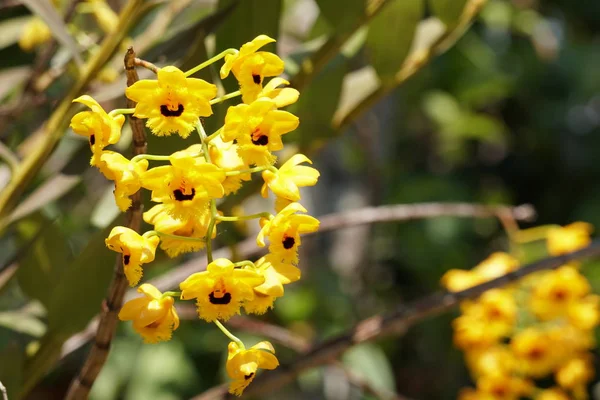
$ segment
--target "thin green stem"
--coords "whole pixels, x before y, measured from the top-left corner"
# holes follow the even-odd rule
[[[109,112],[108,115],[112,117],[114,117],[118,115],[133,114],[135,110],[134,108],[124,108],[120,109],[115,109]]]
[[[208,143],[221,134],[221,133],[223,129],[222,127],[215,132],[207,137],[205,141]]]
[[[212,237],[213,231],[215,227],[216,222],[216,218],[218,215],[216,205],[216,201],[211,198],[210,203],[211,217],[205,238],[206,244],[206,248],[207,260],[209,264],[213,261],[212,248]],[[207,136],[201,121],[198,119],[197,125],[197,129],[202,145],[204,152],[204,157],[207,162],[211,164],[211,158],[208,149]]]
[[[162,294],[161,298],[169,297],[173,297],[178,298],[181,296],[181,292],[177,291],[167,291]]]
[[[235,222],[239,221],[255,219],[262,218],[269,218],[273,215],[272,214],[268,212],[263,212],[259,213],[247,215],[237,216],[225,216],[217,215],[216,218],[217,220],[227,222]]]
[[[187,241],[200,242],[204,242],[206,238],[198,238],[183,236],[175,235],[162,232],[158,231],[153,231],[160,237],[164,237],[179,240]]]
[[[137,162],[143,159],[158,161],[169,161],[171,156],[161,155],[141,154],[136,156],[131,159],[132,162]],[[191,157],[198,157],[204,154],[202,153],[204,152],[199,152],[197,153],[191,154]]]
[[[245,347],[242,341],[234,335],[221,323],[217,320],[213,321],[217,327],[231,340],[236,343],[237,343],[241,350],[245,350]]]
[[[256,268],[256,266],[254,262],[248,260],[244,260],[242,261],[241,261],[234,263],[234,266],[239,267],[249,266],[253,268]]]
[[[230,49],[224,50],[224,51],[206,61],[191,69],[186,72],[185,73],[186,78],[187,77],[194,74],[195,73],[208,66],[230,54],[237,54],[238,50],[232,48]]]
[[[238,90],[238,91],[233,92],[220,97],[214,99],[209,102],[212,105],[223,102],[224,101],[232,98],[237,97],[241,95],[241,91]]]
[[[256,167],[244,170],[232,171],[228,171],[226,172],[226,176],[235,176],[243,174],[259,172],[269,169],[270,169],[270,167],[262,166],[258,166],[260,167]]]

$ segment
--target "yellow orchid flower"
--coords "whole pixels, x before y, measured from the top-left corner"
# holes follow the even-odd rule
[[[281,85],[289,85],[288,81],[279,77],[277,77],[270,80],[259,93],[256,98],[266,97],[272,99],[275,103],[277,108],[281,108],[294,103],[299,99],[299,91],[293,88],[286,87],[280,88]]]
[[[262,187],[261,192],[262,196],[266,198],[268,195],[268,189],[271,189],[276,196],[292,202],[300,200],[300,194],[299,187],[314,186],[317,182],[320,173],[314,168],[306,166],[299,166],[299,164],[304,162],[313,163],[304,154],[296,154],[281,166],[277,172],[273,172],[270,170],[263,171],[262,176],[265,182]]]
[[[132,202],[129,196],[137,192],[141,187],[141,177],[146,171],[148,167],[148,161],[144,159],[137,162],[132,162],[119,153],[108,151],[102,151],[100,158],[100,162],[98,166],[100,170],[107,179],[114,181],[115,185],[114,195],[116,204],[121,211],[125,211],[130,207]]]
[[[226,78],[231,70],[239,83],[243,102],[249,104],[255,101],[262,88],[263,78],[279,75],[284,71],[284,62],[276,55],[269,52],[257,51],[262,47],[269,43],[275,42],[275,40],[265,35],[260,35],[242,46],[237,54],[230,54],[225,57],[225,62],[220,71],[221,80]]]
[[[258,273],[264,276],[265,280],[264,283],[254,288],[254,299],[244,303],[244,310],[248,313],[260,315],[265,313],[268,309],[272,308],[275,300],[284,295],[284,289],[283,285],[293,282],[299,279],[301,274],[299,269],[293,265],[272,262],[270,254],[258,260],[255,264]]]
[[[198,214],[202,214],[209,205],[210,199],[221,198],[224,194],[222,183],[225,179],[225,172],[215,165],[199,157],[194,157],[186,150],[173,153],[170,157],[171,166],[161,166],[148,170],[142,177],[142,186],[152,191],[151,201],[162,203],[168,206],[164,209],[175,218],[183,220],[188,220]]]
[[[209,144],[209,152],[211,157],[211,161],[225,172],[232,171],[238,171],[246,169],[249,169],[249,165],[238,155],[238,145],[231,142],[225,143],[220,136],[213,138]],[[237,192],[241,187],[243,182],[251,180],[252,178],[250,173],[246,173],[229,176],[228,175],[222,183],[224,190],[224,195],[228,195]]]
[[[281,136],[296,129],[299,124],[299,118],[288,112],[277,110],[275,102],[268,98],[261,98],[249,105],[241,104],[228,109],[221,135],[224,142],[237,141],[239,155],[247,164],[261,166],[274,164],[275,158],[270,152],[280,150],[284,147]]]
[[[79,102],[89,107],[92,111],[85,111],[77,113],[71,120],[70,126],[75,133],[89,138],[89,142],[93,155],[90,162],[92,166],[98,165],[100,161],[100,157],[104,148],[109,145],[117,143],[120,139],[121,131],[125,118],[122,114],[114,117],[108,115],[98,102],[88,95],[83,95],[73,100],[73,102]]]
[[[163,233],[190,238],[203,239],[206,235],[210,221],[210,210],[206,208],[202,210],[192,218],[186,220],[174,218],[167,210],[167,207],[163,204],[158,204],[143,214],[144,221],[154,226],[154,230]],[[188,240],[165,236],[161,238],[160,247],[172,258],[187,252],[194,252],[200,250],[205,247],[205,242],[201,240]],[[212,238],[216,237],[216,230],[213,230]]]
[[[228,356],[226,365],[226,369],[229,376],[234,381],[230,383],[229,392],[238,396],[242,394],[244,389],[250,384],[256,375],[258,369],[264,369],[271,370],[276,368],[279,364],[275,355],[275,351],[271,343],[267,341],[263,341],[253,346],[248,350],[242,349],[236,342],[230,342],[228,349]]]
[[[197,298],[197,310],[200,318],[210,322],[218,319],[225,321],[234,315],[238,314],[243,302],[252,300],[254,296],[253,288],[263,283],[265,278],[258,273],[248,269],[236,269],[231,261],[223,258],[215,260],[208,265],[206,271],[193,274],[180,284],[182,301]]]
[[[116,226],[111,231],[105,242],[108,248],[114,251],[122,254],[124,272],[129,282],[130,286],[134,286],[138,283],[142,276],[142,265],[154,261],[156,248],[159,242],[159,238],[155,236],[147,237],[142,236],[133,230],[129,228],[121,226]]]
[[[138,288],[138,292],[143,293],[145,297],[140,297],[130,300],[124,304],[118,315],[119,319],[123,321],[133,321],[133,327],[144,339],[145,343],[156,343],[162,341],[166,341],[170,339],[173,331],[177,329],[179,325],[179,318],[174,306],[174,298],[170,296],[162,296],[162,293],[152,285],[147,283],[142,285]]]
[[[265,238],[268,237],[270,243],[269,250],[274,260],[284,263],[298,264],[298,258],[297,252],[301,242],[300,235],[317,231],[319,226],[319,221],[312,216],[295,214],[298,212],[306,212],[306,209],[298,203],[291,203],[270,220],[262,219],[260,221],[262,228],[257,237],[257,244],[263,248],[265,245]]]
[[[216,86],[200,79],[194,78],[186,78],[183,72],[173,65],[158,69],[157,80],[139,80],[126,89],[126,96],[137,103],[133,115],[139,118],[147,119],[146,125],[151,129],[153,134],[160,136],[166,136],[175,133],[179,134],[182,138],[186,138],[195,128],[199,117],[206,117],[211,115],[212,111],[209,101],[215,97],[217,92]]]

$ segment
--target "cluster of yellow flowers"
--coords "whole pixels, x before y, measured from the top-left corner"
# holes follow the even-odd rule
[[[284,63],[276,54],[257,50],[274,40],[262,34],[238,49],[229,49],[187,72],[170,65],[157,70],[157,80],[140,80],[126,89],[126,96],[137,103],[134,109],[117,109],[108,113],[90,96],[85,95],[75,100],[91,109],[76,114],[71,121],[73,131],[88,138],[92,152],[91,165],[98,167],[107,179],[114,181],[116,205],[125,212],[132,204],[130,196],[143,188],[151,191],[151,200],[157,204],[143,214],[143,220],[155,228],[141,235],[125,226],[114,227],[106,240],[108,248],[122,254],[124,272],[131,286],[137,285],[142,276],[142,265],[153,261],[158,244],[171,257],[206,247],[209,262],[206,271],[195,273],[180,283],[180,292],[162,292],[146,282],[137,289],[145,296],[126,302],[119,314],[120,320],[133,320],[133,327],[149,344],[169,339],[180,322],[174,304],[176,296],[183,300],[196,299],[199,318],[216,324],[231,340],[226,369],[232,380],[230,391],[239,395],[252,380],[258,368],[272,369],[279,365],[271,344],[263,341],[248,349],[220,323],[244,310],[248,313],[262,314],[272,307],[276,298],[283,296],[284,286],[299,279],[298,248],[301,244],[300,235],[317,231],[320,221],[303,213],[307,210],[301,205],[299,187],[315,185],[320,174],[316,169],[301,164],[311,160],[298,153],[277,169],[274,165],[276,158],[272,152],[283,149],[281,136],[295,129],[299,123],[297,116],[279,109],[295,102],[299,95],[297,90],[284,86],[289,83],[277,76],[263,86],[264,78],[282,74]],[[142,154],[129,159],[104,147],[119,141],[125,113],[146,120],[147,127],[157,136],[177,134],[185,139],[196,129],[201,142],[167,156]],[[237,262],[222,258],[213,260],[211,241],[216,236],[216,223],[259,219],[261,228],[256,243],[263,248],[268,241],[269,253],[256,261],[245,260]],[[257,172],[262,172],[264,198],[271,191],[275,196],[275,216],[268,212],[239,216],[225,216],[217,210],[217,200],[235,192]],[[240,90],[217,98],[217,86],[189,76],[224,57],[225,62],[219,73],[223,80],[231,71],[240,84]],[[213,114],[210,106],[241,95],[243,103],[228,108],[223,126],[211,135],[206,134],[199,118]],[[170,164],[149,168],[149,161],[162,161]]]
[[[464,389],[458,398],[462,400],[504,400],[526,398],[533,398],[537,400],[552,400],[587,399],[587,385],[594,376],[592,357],[589,350],[595,347],[594,329],[600,322],[599,304],[600,296],[592,294],[588,280],[579,272],[577,263],[570,263],[552,271],[538,272],[512,285],[487,291],[476,300],[461,303],[462,315],[453,321],[455,345],[465,352],[466,362],[476,383],[477,389]],[[450,270],[442,277],[442,283],[449,291],[459,291],[498,277],[519,268],[519,261],[507,253],[495,253],[471,270]],[[568,226],[551,228],[546,232],[548,254],[553,255],[565,254],[586,247],[590,241],[591,225],[578,221]],[[534,380],[553,378],[554,387],[543,389],[536,387]]]

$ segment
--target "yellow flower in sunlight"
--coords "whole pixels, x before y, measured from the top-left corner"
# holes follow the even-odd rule
[[[293,282],[299,279],[301,274],[298,268],[290,264],[272,263],[270,254],[258,260],[255,264],[259,274],[263,275],[265,279],[264,283],[254,288],[254,299],[244,303],[244,308],[247,313],[262,315],[269,309],[272,308],[276,298],[283,296],[284,292],[283,285]]]
[[[491,289],[482,294],[476,301],[469,301],[461,303],[461,308],[465,316],[469,316],[479,319],[485,323],[485,329],[490,337],[495,338],[505,337],[510,335],[515,325],[518,310],[516,302],[512,293],[505,289]]]
[[[567,312],[569,322],[575,327],[579,329],[588,330],[598,326],[600,322],[600,296],[596,295],[589,295],[570,305]]]
[[[284,71],[284,62],[276,55],[272,53],[263,51],[257,52],[257,50],[269,43],[275,42],[275,40],[265,35],[260,35],[251,41],[243,45],[237,54],[230,54],[225,57],[225,62],[220,71],[221,80],[227,77],[231,70],[239,83],[243,102],[249,104],[255,100],[262,89],[263,78],[279,75]]]
[[[154,261],[156,248],[159,242],[159,238],[155,236],[147,237],[142,236],[133,230],[129,228],[121,226],[116,226],[111,231],[105,242],[108,248],[119,253],[122,253],[122,257],[124,272],[129,282],[130,286],[134,286],[138,283],[142,276],[142,265]]]
[[[285,263],[297,264],[298,260],[297,250],[301,243],[300,235],[317,231],[319,227],[319,221],[312,216],[296,214],[298,212],[306,212],[306,209],[298,203],[292,203],[286,207],[270,220],[264,218],[260,221],[262,228],[257,237],[257,244],[263,248],[265,245],[265,238],[268,238],[270,243],[269,249],[274,261]]]
[[[498,336],[492,336],[485,321],[480,318],[470,315],[462,315],[451,322],[454,330],[453,340],[455,347],[465,350],[480,350],[490,346],[496,343],[498,339]]]
[[[560,343],[553,341],[553,337],[548,332],[534,328],[526,328],[515,335],[511,341],[511,348],[515,357],[519,362],[519,366],[522,370],[522,372],[535,378],[540,378],[548,374],[554,370],[560,361]]]
[[[120,320],[125,321],[133,320],[133,329],[138,332],[144,339],[145,343],[156,343],[162,341],[166,341],[170,339],[174,330],[178,328],[179,324],[179,318],[175,309],[173,297],[169,296],[163,297],[161,292],[156,288],[150,284],[143,284],[137,290],[146,296],[130,300],[124,304],[118,315]]]
[[[258,95],[257,98],[266,97],[272,99],[275,103],[277,108],[281,108],[294,103],[299,99],[299,93],[297,89],[286,87],[282,88],[278,86],[285,85],[289,85],[289,82],[282,78],[276,77],[269,81]]]
[[[209,204],[209,199],[220,198],[225,194],[222,183],[225,179],[225,172],[215,165],[207,162],[202,157],[193,157],[190,149],[173,153],[170,157],[171,166],[161,166],[150,169],[142,176],[142,186],[152,191],[151,201],[165,204],[165,210],[177,219],[188,220],[199,214],[204,213]]]
[[[465,354],[466,361],[475,378],[480,376],[497,374],[504,375],[510,375],[515,371],[517,363],[514,357],[510,350],[504,345],[497,344],[490,347],[468,351]]]
[[[549,271],[544,273],[534,286],[530,300],[530,307],[537,317],[543,320],[547,320],[566,315],[570,307],[576,303],[589,293],[591,289],[590,285],[585,277],[578,272],[576,268],[566,265],[554,271]]]
[[[252,300],[254,296],[253,288],[263,283],[266,278],[252,270],[235,268],[233,263],[226,259],[222,258],[215,260],[208,265],[206,271],[192,274],[184,281],[180,285],[182,301],[197,298],[197,309],[199,317],[209,322],[219,319],[225,321],[234,315],[238,314],[243,302]]]
[[[503,252],[495,252],[475,267],[472,271],[479,275],[484,281],[488,281],[497,278],[515,270],[519,267],[519,261],[515,258],[508,254]]]
[[[134,116],[139,118],[148,119],[146,125],[151,129],[153,134],[160,136],[165,136],[177,133],[185,139],[196,126],[199,117],[206,117],[211,115],[212,111],[209,101],[216,96],[217,90],[216,86],[200,79],[192,78],[186,78],[183,72],[174,66],[168,66],[158,70],[157,80],[139,80],[126,89],[126,96],[137,103],[135,109]]]
[[[228,349],[228,356],[226,365],[226,369],[229,376],[233,381],[229,387],[229,392],[238,396],[242,394],[244,389],[251,383],[255,376],[258,369],[264,369],[271,370],[276,368],[279,364],[275,355],[275,351],[271,343],[267,341],[263,341],[253,346],[249,350],[242,349],[236,342],[230,342]]]
[[[121,129],[125,120],[124,115],[119,115],[115,117],[108,115],[98,102],[88,95],[83,95],[72,101],[82,103],[92,110],[77,113],[71,120],[70,126],[76,134],[90,138],[89,142],[93,155],[91,159],[91,165],[98,165],[103,149],[110,144],[114,144],[119,141],[121,133]]]
[[[461,291],[499,277],[504,275],[518,268],[519,264],[518,260],[506,253],[501,252],[497,252],[492,254],[486,259],[479,264],[470,271],[454,269],[448,271],[441,277],[441,284],[448,290],[452,292]]]
[[[555,381],[563,388],[570,391],[574,394],[575,399],[580,400],[587,399],[586,387],[589,381],[591,381],[594,375],[594,369],[590,354],[582,354],[571,359],[559,367],[555,374]]]
[[[534,398],[536,400],[571,400],[569,396],[559,388],[549,388],[551,389],[546,389],[539,392],[538,393]]]
[[[593,226],[591,224],[583,222],[575,222],[563,227],[558,227],[550,229],[547,234],[547,242],[548,252],[552,255],[559,255],[569,253],[587,247],[591,241],[590,235],[593,230]]]
[[[38,17],[32,17],[28,22],[24,24],[21,33],[18,44],[22,50],[29,52],[36,47],[49,41],[52,37],[52,32],[44,21]]]
[[[314,186],[316,183],[320,174],[315,168],[298,165],[304,162],[313,163],[304,154],[295,154],[275,172],[268,170],[263,171],[262,176],[265,182],[262,187],[261,192],[262,196],[266,198],[268,195],[268,189],[270,188],[276,196],[292,202],[300,200],[300,194],[299,187],[310,186]]]
[[[292,131],[298,127],[299,119],[291,113],[277,109],[274,101],[267,98],[261,98],[249,105],[241,104],[228,108],[221,136],[224,142],[236,141],[239,154],[246,164],[261,166],[274,164],[275,158],[270,152],[280,150],[284,147],[281,136]]]
[[[211,161],[225,172],[234,171],[240,171],[245,169],[249,169],[249,165],[238,155],[238,145],[230,142],[228,143],[223,142],[222,137],[217,137],[209,142],[209,152],[211,157]],[[227,176],[222,183],[225,195],[237,192],[242,187],[242,182],[251,180],[252,178],[250,173],[236,174],[238,175]]]
[[[494,374],[483,376],[477,379],[477,390],[482,394],[490,396],[489,398],[497,400],[518,400],[523,397],[527,397],[532,391],[534,387],[531,382],[521,377],[508,375]]]
[[[141,185],[141,177],[148,167],[148,161],[144,159],[137,162],[132,162],[119,153],[108,151],[103,151],[100,157],[100,162],[97,166],[107,179],[114,181],[115,185],[114,195],[116,204],[121,211],[125,211],[130,207],[132,202],[129,197],[140,189]]]
[[[210,221],[210,210],[207,208],[198,212],[194,217],[186,220],[174,218],[166,209],[167,207],[163,204],[158,204],[143,214],[144,221],[154,226],[154,230],[166,234],[180,236],[184,238],[177,238],[166,236],[162,236],[160,246],[167,254],[171,258],[175,257],[183,253],[198,251],[205,247],[205,239]],[[212,238],[216,237],[216,230],[213,230]]]

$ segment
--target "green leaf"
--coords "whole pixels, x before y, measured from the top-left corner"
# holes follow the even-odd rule
[[[342,358],[343,363],[353,372],[361,377],[374,388],[376,388],[392,392],[396,391],[394,380],[394,376],[391,365],[384,351],[375,344],[365,343],[354,347],[344,354]]]
[[[337,33],[349,31],[353,29],[357,25],[366,17],[366,0],[348,0],[341,2],[338,0],[316,0],[322,14],[331,26],[335,27]]]
[[[65,270],[59,283],[56,287],[48,308],[48,316],[49,330],[68,335],[75,333],[83,329],[94,315],[100,311],[102,302],[112,277],[116,258],[116,254],[106,247],[104,240],[114,225],[112,224],[106,228],[92,235],[86,247],[76,259]]]
[[[46,332],[46,326],[36,317],[28,313],[19,311],[11,312],[10,310],[5,312],[0,312],[0,326],[35,337],[40,337]]]
[[[415,35],[416,29],[424,13],[424,0],[405,0],[392,2],[373,18],[369,25],[369,30],[367,38],[367,46],[372,64],[383,82],[392,81],[409,53]]]
[[[288,135],[287,140],[296,140],[300,145],[302,151],[306,151],[310,147],[322,139],[332,137],[334,134],[332,123],[333,116],[337,108],[340,98],[343,80],[347,70],[347,58],[340,54],[327,65],[301,93],[298,102],[288,110],[298,116],[300,120],[300,126],[296,131]]]
[[[458,20],[461,15],[467,0],[429,0],[429,6],[433,14],[441,20],[450,28],[457,24]]]
[[[23,374],[23,369],[25,358],[24,349],[15,342],[11,342],[0,351],[0,372],[0,380],[7,390],[8,399],[16,399],[20,391],[24,375]]]
[[[32,244],[21,261],[17,273],[17,277],[20,287],[29,297],[39,300],[48,308],[57,286],[61,280],[63,272],[70,262],[71,252],[66,238],[56,223],[51,222],[38,212],[18,223],[18,229],[25,241],[34,240]]]

